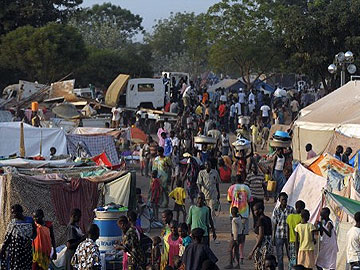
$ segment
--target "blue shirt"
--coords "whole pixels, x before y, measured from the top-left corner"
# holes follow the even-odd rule
[[[166,138],[165,140],[164,147],[164,156],[168,156],[167,157],[171,155],[172,151],[172,143],[170,138]]]

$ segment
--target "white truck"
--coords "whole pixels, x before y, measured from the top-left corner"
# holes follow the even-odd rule
[[[165,88],[162,81],[162,78],[155,79],[153,78],[142,78],[130,79],[130,75],[120,74],[112,83],[109,87],[106,93],[105,98],[105,104],[113,107],[117,106],[131,108],[136,108],[139,106],[145,108],[160,108],[164,107],[165,99]]]

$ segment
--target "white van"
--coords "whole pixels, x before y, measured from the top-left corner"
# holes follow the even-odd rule
[[[165,88],[163,84],[162,79],[146,78],[142,78],[130,79],[130,75],[120,74],[112,83],[109,87],[106,93],[105,100],[105,104],[109,106],[115,107],[116,106],[132,108],[136,108],[139,106],[145,108],[160,108],[164,107],[165,99]]]

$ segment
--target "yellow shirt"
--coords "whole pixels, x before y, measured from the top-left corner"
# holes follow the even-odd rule
[[[200,115],[204,114],[203,113],[203,109],[201,105],[197,106],[197,107],[195,111],[195,114]]]
[[[169,197],[175,199],[175,203],[179,205],[185,205],[185,198],[186,196],[184,188],[180,187],[176,187],[171,193],[170,191]]]
[[[289,242],[293,243],[296,242],[295,228],[301,221],[301,215],[299,214],[290,214],[287,218],[286,223],[288,224],[289,228]]]
[[[295,230],[299,235],[299,250],[302,251],[313,251],[315,248],[312,237],[312,231],[316,230],[315,226],[314,225],[310,223],[303,224],[299,223],[301,224],[296,225]]]
[[[253,137],[254,135],[257,136],[258,134],[258,127],[254,125],[253,124],[250,128],[252,132]]]

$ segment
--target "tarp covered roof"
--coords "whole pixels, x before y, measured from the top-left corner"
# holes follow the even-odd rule
[[[333,129],[341,125],[360,125],[360,81],[351,81],[338,89],[312,104],[301,110],[301,117],[295,123],[299,125],[312,123],[314,125],[327,126]]]

